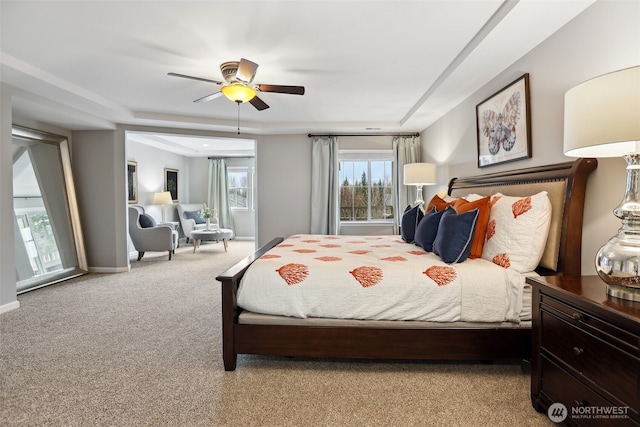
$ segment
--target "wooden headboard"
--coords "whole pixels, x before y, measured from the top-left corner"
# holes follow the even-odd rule
[[[597,168],[597,159],[579,159],[571,162],[521,169],[462,178],[452,178],[449,184],[448,195],[458,197],[471,193],[483,195],[490,195],[498,192],[511,196],[529,196],[544,190],[548,192],[552,207],[551,225],[544,253],[536,271],[543,275],[581,275],[581,252],[584,202],[588,175]]]

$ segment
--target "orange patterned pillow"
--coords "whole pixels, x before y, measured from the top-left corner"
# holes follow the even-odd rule
[[[448,196],[445,197],[445,200],[436,194],[429,202],[424,212],[429,212],[434,206],[437,211],[441,211],[445,210],[448,206],[452,206],[458,199],[451,198]]]
[[[482,255],[486,232],[490,214],[490,195],[470,202],[462,198],[455,201],[453,205],[454,209],[459,213],[467,212],[477,208],[479,212],[475,228],[474,237],[469,258],[480,258]]]
[[[486,233],[486,240],[484,244],[482,258],[494,263],[521,273],[531,272],[536,268],[544,251],[551,219],[551,203],[545,190],[531,196],[515,197],[497,193],[492,196],[489,222]]]

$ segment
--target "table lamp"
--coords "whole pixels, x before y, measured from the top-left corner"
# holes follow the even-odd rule
[[[436,165],[429,163],[412,163],[404,165],[404,185],[415,185],[417,191],[415,203],[422,209],[425,203],[422,194],[422,187],[425,185],[436,185]]]
[[[157,204],[162,205],[162,222],[165,222],[165,205],[172,204],[172,200],[171,193],[167,191],[163,192],[156,192],[154,193],[153,204]]]
[[[566,92],[564,111],[564,155],[579,157],[624,157],[627,163],[626,172],[626,187],[622,202],[613,211],[614,215],[622,220],[622,225],[616,236],[612,237],[597,253],[595,263],[597,273],[608,285],[608,294],[614,297],[640,302],[640,87],[640,65],[600,76],[582,83]]]

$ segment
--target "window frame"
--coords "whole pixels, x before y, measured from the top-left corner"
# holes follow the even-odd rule
[[[233,166],[227,166],[227,180],[228,178],[227,193],[230,201],[231,201],[230,193],[232,189],[246,188],[247,193],[246,196],[246,207],[231,206],[230,202],[230,208],[233,211],[254,211],[253,187],[254,171],[254,166],[244,166],[240,165],[236,166]],[[247,181],[246,183],[246,187],[231,187],[229,177],[230,173],[236,173],[239,172],[245,172]]]
[[[393,173],[394,156],[392,150],[339,150],[338,161],[339,166],[338,203],[340,209],[341,190],[343,180],[340,179],[344,161],[361,162],[367,162],[367,220],[343,220],[341,215],[339,215],[339,223],[342,225],[390,224],[394,224],[394,215],[390,215],[387,219],[380,218],[374,219],[371,218],[371,202],[372,190],[371,167],[371,163],[377,161],[389,161],[389,174]],[[388,186],[391,190],[391,197],[394,198],[396,192],[393,185],[393,178],[391,175]]]

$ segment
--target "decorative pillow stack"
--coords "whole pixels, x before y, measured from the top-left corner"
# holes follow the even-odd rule
[[[497,193],[491,197],[491,206],[485,241],[481,257],[494,263],[521,273],[531,272],[536,268],[543,254],[550,225],[551,213],[551,203],[545,190],[537,194],[526,197],[515,197],[507,196]]]

